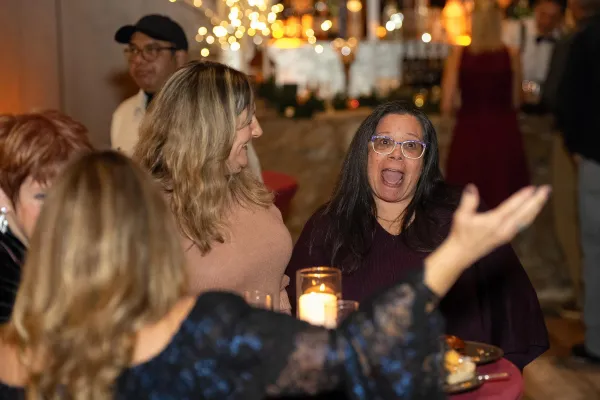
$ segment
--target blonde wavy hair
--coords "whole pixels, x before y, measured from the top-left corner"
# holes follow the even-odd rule
[[[471,36],[472,36],[470,48],[475,52],[483,52],[496,50],[503,47],[502,36],[502,11],[495,0],[475,0],[473,12],[471,16]]]
[[[122,155],[110,151],[89,154],[75,162],[55,182],[42,210],[23,270],[23,277],[16,300],[11,322],[6,329],[4,337],[21,350],[21,358],[28,371],[30,379],[27,386],[27,399],[109,399],[113,397],[113,385],[120,372],[131,364],[136,332],[143,326],[162,319],[181,297],[185,291],[184,261],[180,242],[171,215],[154,183],[147,174]]]
[[[173,75],[154,99],[140,129],[139,141],[134,151],[133,158],[149,171],[168,195],[170,206],[181,232],[195,243],[203,254],[209,252],[213,241],[224,242],[226,212],[235,203],[245,206],[252,205],[267,207],[274,201],[272,195],[254,176],[248,168],[243,168],[240,173],[231,174],[227,162],[238,130],[251,122],[255,105],[252,87],[247,75],[217,62],[195,62],[188,64]],[[240,118],[244,111],[248,112],[244,121]]]

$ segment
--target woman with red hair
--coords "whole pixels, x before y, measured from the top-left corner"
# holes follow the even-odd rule
[[[23,261],[29,237],[33,232],[45,194],[55,176],[74,155],[92,149],[87,130],[82,124],[57,111],[44,111],[44,112],[15,115],[0,115],[0,323],[6,322],[10,318],[21,275],[21,265]]]

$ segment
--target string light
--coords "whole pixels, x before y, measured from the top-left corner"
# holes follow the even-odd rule
[[[251,37],[254,44],[259,46],[265,43],[265,38],[281,39],[287,36],[296,36],[301,30],[299,25],[287,25],[278,18],[284,10],[283,4],[275,4],[270,7],[266,6],[270,0],[216,0],[224,2],[228,10],[226,19],[220,19],[216,13],[204,6],[203,0],[182,0],[201,11],[207,18],[212,26],[202,26],[198,28],[195,40],[203,45],[199,55],[207,58],[211,53],[209,47],[213,45],[219,46],[224,50],[239,51],[245,36]],[[315,32],[311,27],[304,31],[305,40],[314,47],[316,53],[323,53],[324,49],[322,45],[318,44]],[[355,46],[345,43],[338,50],[343,57],[348,57],[353,51]],[[395,15],[397,21],[389,21],[391,30],[402,24],[401,15]],[[332,20],[324,20],[320,27],[324,31],[330,30],[333,25]],[[347,1],[353,7],[356,0]],[[168,0],[173,3],[178,0]]]
[[[205,45],[200,52],[202,57],[207,57],[210,53],[208,46],[214,44],[216,38],[223,49],[229,49],[236,52],[242,47],[240,43],[246,35],[252,37],[255,44],[259,45],[263,43],[265,37],[283,37],[284,24],[277,16],[285,10],[283,4],[276,4],[269,8],[267,5],[269,0],[221,0],[228,8],[227,19],[221,20],[215,12],[208,8],[204,7],[202,0],[188,0],[187,2],[203,12],[213,27],[200,26],[194,40]],[[178,0],[168,0],[173,3]]]

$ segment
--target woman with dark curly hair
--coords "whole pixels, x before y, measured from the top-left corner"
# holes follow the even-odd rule
[[[317,211],[307,223],[295,247],[286,273],[293,279],[288,291],[290,299],[295,300],[295,273],[301,268],[322,265],[331,265],[343,271],[343,299],[362,301],[408,273],[441,244],[447,237],[460,192],[444,183],[439,166],[437,137],[433,125],[424,113],[401,102],[390,102],[377,107],[359,128],[348,150],[336,188],[330,202]],[[439,307],[447,322],[447,333],[469,340],[497,345],[503,349],[507,358],[521,368],[547,350],[549,345],[545,324],[536,293],[516,255],[508,244],[480,260],[460,278]]]

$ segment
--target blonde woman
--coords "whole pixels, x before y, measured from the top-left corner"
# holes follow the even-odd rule
[[[447,164],[446,177],[448,182],[461,185],[473,183],[480,189],[483,200],[491,207],[495,207],[517,190],[529,184],[529,177],[522,140],[517,121],[517,110],[520,104],[521,88],[520,62],[518,53],[504,46],[501,39],[502,12],[494,0],[476,0],[472,18],[472,40],[469,47],[455,47],[447,61],[442,84],[442,112],[447,116],[453,114],[459,97],[461,102],[456,114],[456,122]]]
[[[459,276],[476,259],[511,239],[517,231],[530,223],[546,201],[550,190],[526,188],[493,212],[477,213],[478,195],[474,186],[465,191],[448,239],[425,260],[418,273],[368,301],[336,331],[311,326],[286,315],[250,308],[241,298],[229,293],[206,293],[198,298],[185,296],[187,288],[179,237],[167,206],[148,175],[119,153],[105,152],[91,154],[77,161],[56,181],[49,194],[33,236],[11,322],[0,329],[0,398],[5,400],[50,399],[98,400],[103,399],[261,399],[267,396],[311,394],[344,387],[352,399],[407,398],[445,399],[442,386],[441,321],[435,306]]]
[[[274,309],[289,313],[290,307],[285,287],[289,279],[283,275],[293,249],[291,237],[282,220],[281,214],[274,205],[272,196],[248,168],[248,144],[263,133],[256,119],[254,97],[250,81],[245,74],[221,64],[212,62],[192,62],[174,74],[167,82],[154,100],[141,126],[140,139],[133,157],[150,172],[163,189],[180,231],[185,254],[189,279],[188,286],[190,293],[197,294],[210,289],[225,289],[240,293],[246,290],[259,290],[273,295]]]

